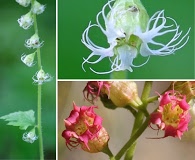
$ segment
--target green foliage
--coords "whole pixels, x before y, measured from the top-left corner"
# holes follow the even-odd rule
[[[19,129],[24,130],[26,130],[29,126],[33,126],[35,125],[35,121],[34,112],[33,110],[28,110],[30,111],[20,111],[12,113],[9,114],[4,116],[0,117],[0,119],[2,119],[6,121],[8,121],[10,122],[6,124],[8,125],[17,126],[19,126]]]

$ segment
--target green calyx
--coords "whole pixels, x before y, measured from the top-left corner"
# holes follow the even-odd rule
[[[146,10],[140,1],[141,0],[116,0],[111,10],[108,15],[108,21],[109,19],[114,17],[115,21],[115,28],[120,29],[121,29],[125,32],[126,36],[126,39],[129,39],[130,37],[134,32],[137,26],[141,26],[139,27],[143,30],[141,31],[145,31],[148,21],[149,17]]]

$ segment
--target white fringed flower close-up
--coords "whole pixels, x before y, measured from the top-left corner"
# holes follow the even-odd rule
[[[182,48],[188,42],[190,29],[183,35],[183,31],[179,31],[179,26],[173,18],[167,17],[164,16],[164,10],[158,11],[149,19],[146,11],[142,5],[141,6],[131,2],[133,0],[119,1],[109,0],[103,7],[101,11],[97,14],[96,18],[97,24],[91,24],[91,21],[88,26],[84,31],[82,35],[82,42],[86,47],[92,51],[90,55],[86,59],[85,57],[82,66],[82,67],[85,72],[84,65],[85,63],[92,64],[97,64],[105,58],[109,58],[111,65],[111,71],[100,72],[96,71],[90,67],[90,70],[97,74],[105,74],[110,73],[114,71],[122,71],[127,70],[131,72],[133,71],[132,67],[140,67],[146,64],[149,60],[151,56],[163,56],[170,55],[174,53],[178,50]],[[105,48],[97,45],[89,38],[89,30],[93,27],[98,27],[102,32],[106,36],[109,47]],[[141,64],[137,65],[133,64],[134,59],[136,58],[139,53],[142,57],[147,57],[146,61]],[[166,44],[153,40],[157,37],[165,36],[163,35],[171,37]],[[104,28],[100,23],[101,18],[100,15],[101,15],[104,21]],[[90,58],[99,56],[97,60],[90,61]],[[106,17],[105,10],[110,9]],[[173,23],[169,26],[167,21],[171,21]],[[110,5],[114,2],[113,6]]]

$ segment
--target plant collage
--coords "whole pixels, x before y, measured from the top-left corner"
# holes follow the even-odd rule
[[[0,160],[157,160],[194,160],[195,154],[195,57],[194,40],[195,4],[193,0],[184,1],[178,0],[89,0],[78,1],[58,0],[17,0],[9,1],[3,0],[0,6],[1,27],[0,36],[2,40],[0,50],[1,56],[0,60],[1,82],[0,102],[1,106],[0,119],[1,131]]]

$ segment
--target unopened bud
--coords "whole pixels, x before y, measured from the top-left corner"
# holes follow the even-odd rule
[[[135,82],[131,81],[108,81],[110,85],[110,87],[108,91],[107,89],[103,92],[105,92],[113,103],[118,107],[126,107],[124,106],[129,105],[136,108],[142,104],[142,102],[139,97],[138,94],[137,86]]]

